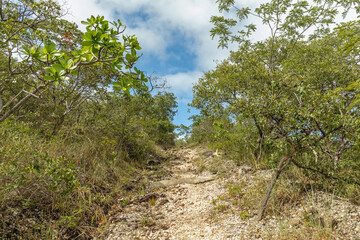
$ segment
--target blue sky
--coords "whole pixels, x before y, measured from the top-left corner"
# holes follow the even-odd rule
[[[76,22],[81,27],[80,21],[85,19],[92,15],[101,15],[110,20],[120,19],[127,27],[126,33],[130,35],[134,34],[138,37],[142,50],[143,55],[138,64],[138,68],[153,76],[166,80],[170,91],[176,95],[179,107],[174,120],[175,125],[191,125],[189,117],[196,112],[193,108],[189,113],[187,104],[191,102],[192,96],[192,87],[203,73],[217,66],[214,60],[223,60],[229,55],[229,50],[217,49],[218,43],[216,39],[212,40],[210,36],[210,30],[212,26],[209,18],[214,15],[219,15],[216,0],[59,0],[65,2],[69,10],[66,19]],[[270,29],[262,24],[260,19],[249,19],[257,25],[257,31],[252,35],[253,40],[262,40],[269,36]],[[253,8],[268,0],[242,0],[238,3]],[[356,19],[352,15],[349,19]]]
[[[204,72],[209,70],[215,67],[214,60],[220,60],[226,58],[229,54],[229,50],[217,49],[217,39],[212,40],[209,32],[211,28],[210,17],[219,14],[215,0],[66,0],[66,4],[70,14],[66,16],[66,19],[76,22],[80,26],[80,21],[85,19],[92,15],[103,15],[106,19],[113,20],[120,19],[127,27],[126,33],[130,35],[134,34],[137,36],[141,46],[143,55],[138,64],[138,68],[146,72],[146,73],[167,81],[167,85],[171,88],[167,89],[176,95],[179,107],[173,123],[178,124],[190,125],[191,121],[187,119],[196,112],[193,108],[189,113],[187,104],[191,102],[192,96],[192,86]]]

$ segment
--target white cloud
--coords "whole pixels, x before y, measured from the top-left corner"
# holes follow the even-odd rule
[[[182,72],[171,75],[165,76],[175,92],[191,94],[191,89],[194,82],[200,77],[202,72],[213,68],[217,65],[213,60],[221,60],[225,58],[229,55],[229,50],[217,49],[218,44],[217,39],[212,40],[210,36],[210,30],[212,26],[209,19],[214,15],[219,15],[215,0],[108,0],[66,0],[71,9],[72,14],[66,18],[72,20],[78,23],[92,15],[103,15],[108,19],[120,18],[128,27],[126,34],[135,34],[138,38],[144,54],[152,57],[161,65],[165,62],[180,57],[168,50],[170,47],[175,47],[180,36],[185,42],[185,47],[184,51],[191,53],[195,56],[194,65],[190,72]],[[269,36],[269,28],[261,23],[260,19],[252,17],[244,24],[254,23],[259,27],[252,37],[253,40],[262,40]],[[240,7],[249,6],[253,9],[263,3],[268,2],[268,0],[244,0],[239,2]],[[166,70],[176,69],[177,66],[171,66]],[[149,69],[146,71],[158,71],[158,69]],[[236,45],[232,45],[230,49],[236,49]]]
[[[81,21],[83,21],[90,17],[92,15],[96,16],[99,15],[103,16],[107,19],[110,19],[111,13],[111,11],[105,9],[94,1],[92,0],[88,1],[80,0],[59,0],[60,4],[65,7],[64,8],[69,10],[69,12],[65,17],[66,20],[71,21],[77,23],[81,30],[85,30],[85,29],[81,23]]]
[[[217,50],[217,42],[212,40],[209,32],[211,28],[210,17],[217,14],[217,6],[213,0],[158,0],[154,1],[148,0],[103,0],[95,2],[95,0],[67,0],[67,4],[71,7],[72,16],[68,16],[67,19],[78,23],[91,15],[104,15],[107,19],[111,18],[120,18],[128,27],[127,34],[135,34],[138,38],[144,53],[150,53],[164,61],[172,57],[166,50],[177,42],[173,33],[177,37],[181,36],[190,42],[186,46],[186,51],[191,51],[196,57],[195,61],[197,70],[206,70],[214,66],[213,61],[222,52],[226,52],[226,56],[228,51]]]
[[[191,101],[192,92],[192,88],[205,71],[208,71],[216,66],[215,60],[222,60],[229,56],[229,50],[217,48],[218,43],[218,39],[211,40],[210,31],[213,25],[209,22],[212,15],[222,15],[218,12],[216,0],[57,0],[60,2],[66,2],[70,9],[70,14],[65,19],[76,22],[83,31],[84,29],[80,22],[93,15],[101,15],[110,20],[115,20],[119,18],[127,27],[126,34],[135,34],[138,38],[143,50],[142,51],[147,60],[154,61],[154,66],[166,66],[168,69],[143,69],[148,72],[170,72],[175,74],[169,74],[161,77],[167,80],[167,84],[177,97],[179,104],[179,111],[175,119],[176,124],[184,123],[189,124],[187,109],[186,105]],[[179,72],[178,69],[184,69],[181,65],[182,56],[177,55],[178,51],[171,52],[178,42],[180,38],[185,42],[180,46],[185,48],[180,50],[195,56],[193,60],[194,65],[190,70]],[[265,39],[270,34],[268,26],[263,25],[260,19],[250,16],[251,17],[242,24],[254,23],[258,29],[251,38],[256,41]],[[238,7],[249,7],[253,9],[261,4],[270,0],[241,0]],[[179,66],[167,64],[168,61],[181,62]],[[229,49],[233,50],[237,49],[234,43]],[[356,19],[352,13],[348,18]],[[234,13],[230,13],[229,16],[234,16]]]
[[[183,72],[170,75],[163,76],[164,80],[165,78],[167,82],[167,84],[170,88],[176,95],[191,94],[192,90],[193,84],[197,82],[197,80],[201,77],[203,73],[199,71],[195,71],[191,72]]]
[[[127,30],[127,34],[131,35],[135,35],[137,37],[141,47],[142,47],[142,52],[145,53],[151,53],[162,60],[164,60],[166,55],[166,46],[167,46],[164,38],[160,35],[152,31],[145,27],[139,27],[137,28],[131,28]]]
[[[179,36],[185,40],[185,47],[184,51],[191,53],[195,56],[193,69],[189,72],[179,72],[175,74],[164,76],[173,91],[178,94],[191,96],[192,86],[204,72],[216,66],[215,60],[221,60],[226,58],[229,54],[229,50],[216,48],[218,44],[217,39],[212,40],[210,36],[210,30],[212,26],[210,19],[212,15],[219,15],[215,0],[155,0],[157,1],[146,0],[65,0],[71,9],[72,15],[65,17],[69,20],[74,21],[81,26],[80,21],[85,19],[92,15],[104,15],[107,19],[114,20],[118,17],[127,27],[126,34],[135,34],[138,38],[144,54],[154,56],[154,61],[161,61],[165,62],[179,57],[168,51],[171,46],[176,46]],[[148,70],[149,71],[158,71],[156,69]]]

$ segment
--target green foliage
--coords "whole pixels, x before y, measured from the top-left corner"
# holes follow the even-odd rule
[[[139,119],[153,108],[160,110],[159,105],[145,105],[136,97],[132,97],[130,104],[118,104],[130,97],[125,94],[103,101],[100,106],[93,102],[88,102],[79,108],[81,115],[69,116],[69,120],[64,122],[64,128],[60,129],[56,137],[49,139],[31,122],[25,122],[9,118],[0,125],[0,176],[1,187],[0,210],[3,217],[0,230],[0,236],[5,236],[17,228],[17,223],[25,225],[17,236],[27,238],[44,238],[45,232],[52,232],[51,237],[64,237],[65,231],[71,239],[82,234],[87,239],[96,234],[83,226],[97,226],[98,222],[103,220],[108,208],[123,194],[127,196],[126,191],[138,191],[143,188],[145,183],[138,179],[140,168],[144,168],[147,158],[155,158],[162,152],[153,140],[162,136],[174,136],[171,130],[167,132],[161,132],[154,130],[159,127],[152,122]],[[41,228],[37,230],[30,224],[19,220],[22,215],[14,217],[12,211],[24,213],[25,219],[33,217]],[[127,120],[125,125],[119,124],[118,119],[123,120],[126,114]],[[167,146],[171,146],[173,138],[168,137],[170,142],[163,142]],[[148,101],[152,100],[152,96],[148,94]],[[52,222],[51,226],[47,225],[48,220]],[[151,121],[158,121],[154,116]]]
[[[157,95],[152,92],[154,87],[151,82],[147,84],[147,76],[135,66],[140,56],[138,52],[141,48],[135,36],[124,35],[125,27],[120,21],[110,22],[99,16],[92,16],[82,23],[87,26],[84,34],[74,24],[62,19],[63,12],[57,2],[49,0],[30,1],[24,0],[0,1],[1,14],[0,23],[0,181],[0,216],[0,238],[39,239],[94,239],[97,234],[95,230],[101,222],[106,222],[107,212],[118,198],[145,191],[145,181],[140,177],[148,158],[164,158],[162,149],[174,146],[175,128],[172,122],[177,104],[174,95],[157,89]]]
[[[195,118],[191,138],[212,143],[216,147],[234,153],[239,157],[238,149],[242,150],[244,158],[258,165],[264,163],[277,168],[274,178],[276,180],[281,172],[290,162],[303,169],[348,183],[360,184],[357,180],[360,168],[358,145],[360,124],[358,112],[359,102],[359,75],[356,32],[358,32],[358,22],[352,22],[341,25],[334,31],[330,30],[335,18],[341,12],[344,17],[353,6],[358,11],[359,1],[317,1],[310,3],[306,1],[276,0],[265,3],[254,9],[236,7],[235,1],[218,1],[219,11],[236,13],[237,19],[227,19],[223,16],[211,18],[214,27],[211,31],[211,37],[219,36],[219,47],[227,47],[229,43],[235,42],[239,44],[238,50],[230,54],[229,58],[218,64],[216,68],[206,73],[193,88],[194,96],[191,106],[198,108],[201,114]],[[262,41],[249,41],[257,26],[251,25],[243,26],[243,21],[251,15],[257,17],[270,29],[270,36]],[[275,182],[273,182],[263,201],[261,211],[263,211]],[[308,33],[308,29],[315,29],[312,33]]]
[[[269,39],[253,43],[238,40],[241,44],[238,51],[232,52],[229,58],[217,66],[215,70],[207,72],[194,88],[194,99],[191,105],[201,110],[201,115],[199,119],[208,119],[214,132],[208,131],[208,135],[213,137],[212,141],[216,143],[216,147],[224,148],[235,140],[237,126],[246,126],[240,130],[250,133],[247,139],[250,143],[254,158],[259,160],[267,150],[281,152],[292,146],[298,146],[303,153],[310,148],[314,151],[322,151],[329,154],[333,161],[333,166],[337,164],[336,152],[341,155],[349,148],[356,148],[356,135],[348,133],[357,133],[358,125],[356,110],[358,106],[357,91],[358,68],[354,66],[357,59],[350,55],[343,55],[343,45],[346,32],[344,27],[340,27],[340,38],[335,34],[326,35],[315,32],[316,38],[310,36],[309,41],[299,41],[305,38],[304,31],[311,26],[316,26],[320,29],[325,29],[335,16],[341,6],[350,7],[344,2],[339,2],[325,6],[322,1],[316,2],[313,6],[306,2],[278,1],[271,1],[255,9],[254,13],[262,19],[264,23],[270,25],[272,33]],[[234,1],[219,1],[219,9],[228,11],[235,5]],[[249,14],[249,9],[243,9],[243,13],[239,17],[239,21]],[[194,135],[198,135],[195,131],[196,121],[193,130]],[[251,137],[257,132],[258,138]],[[328,165],[323,168],[328,169],[332,165]]]
[[[37,132],[30,128],[28,124],[23,123],[8,119],[2,126],[0,131],[4,141],[7,140],[7,144],[3,145],[1,149],[1,175],[7,179],[4,183],[3,188],[6,190],[14,190],[23,188],[33,181],[42,183],[42,187],[46,188],[47,190],[57,192],[66,195],[73,191],[74,188],[78,186],[78,183],[76,177],[76,167],[74,163],[63,156],[53,158],[46,154],[43,154],[39,148],[32,149],[30,148],[26,148],[33,140],[38,141],[39,139]],[[28,160],[25,162],[21,161],[24,157]],[[35,133],[35,137],[31,136]]]
[[[21,0],[19,1],[1,1],[2,15],[1,22],[5,24],[4,28],[0,29],[0,36],[3,42],[0,49],[0,55],[4,57],[5,63],[2,75],[5,81],[0,83],[0,123],[12,114],[18,114],[18,110],[29,102],[33,97],[44,100],[50,95],[56,95],[56,99],[60,99],[61,105],[65,105],[65,110],[56,121],[53,134],[55,134],[64,117],[79,106],[90,96],[92,92],[100,90],[104,91],[113,86],[129,94],[132,88],[144,88],[147,81],[144,73],[134,66],[140,57],[137,53],[141,48],[135,36],[124,35],[125,27],[120,21],[109,22],[100,16],[92,16],[82,23],[86,25],[86,32],[81,34],[76,25],[61,19],[62,15],[61,8],[58,4],[50,0],[29,2]],[[94,72],[103,70],[105,74],[98,78]],[[45,101],[46,104],[51,105],[52,101]],[[26,113],[25,108],[21,109]],[[18,56],[15,60],[14,55]]]
[[[243,181],[242,183],[238,185],[230,184],[229,184],[225,187],[228,188],[228,192],[229,196],[234,198],[234,197],[238,198],[242,196],[244,193],[244,188],[245,184]]]
[[[248,211],[241,211],[239,214],[240,218],[243,220],[245,220],[251,217],[251,213]]]
[[[232,12],[238,19],[228,18],[221,16],[212,16],[211,21],[214,25],[211,31],[211,37],[219,36],[219,47],[227,47],[230,42],[235,42],[246,45],[251,44],[249,38],[256,29],[256,25],[252,24],[246,25],[238,30],[232,28],[243,25],[243,21],[247,20],[248,16],[255,16],[262,20],[263,24],[270,28],[271,36],[273,39],[280,35],[285,36],[293,43],[305,38],[305,33],[310,27],[315,27],[315,31],[312,35],[313,38],[329,32],[329,27],[334,21],[335,16],[341,11],[344,18],[351,8],[355,7],[357,12],[359,12],[358,1],[341,1],[323,0],[315,1],[311,4],[307,1],[277,0],[267,2],[252,10],[248,7],[237,7],[236,0],[217,0],[218,6],[220,12]]]

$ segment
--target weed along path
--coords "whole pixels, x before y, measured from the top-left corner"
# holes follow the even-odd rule
[[[199,147],[194,149],[186,148],[174,149],[169,151],[169,160],[152,168],[149,174],[157,175],[161,171],[161,177],[149,181],[146,193],[127,200],[119,199],[119,206],[109,214],[108,223],[100,238],[109,240],[118,239],[181,239],[185,240],[192,239],[308,239],[360,239],[360,207],[343,200],[338,199],[323,193],[304,194],[304,196],[295,196],[291,200],[281,199],[284,203],[273,211],[269,211],[263,220],[257,222],[255,213],[264,188],[271,177],[272,172],[268,170],[254,170],[251,166],[243,164],[236,165],[233,161],[227,160],[218,154]],[[275,202],[270,208],[274,208],[277,206]],[[281,214],[275,212],[281,209]]]

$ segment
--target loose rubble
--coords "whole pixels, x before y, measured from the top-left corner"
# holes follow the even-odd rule
[[[182,239],[186,240],[193,239],[290,239],[306,239],[307,234],[315,239],[347,239],[360,240],[360,207],[353,204],[346,200],[338,198],[326,193],[316,192],[301,204],[291,209],[286,216],[267,216],[261,221],[256,221],[256,212],[245,210],[222,199],[221,196],[229,192],[228,183],[239,182],[248,182],[255,181],[255,176],[260,174],[267,178],[271,177],[271,171],[256,171],[249,165],[236,166],[232,161],[219,161],[219,163],[228,165],[221,171],[203,171],[199,163],[221,158],[218,153],[210,152],[200,148],[195,149],[181,148],[171,152],[176,158],[162,166],[170,172],[164,179],[149,183],[149,193],[138,196],[129,201],[119,199],[119,206],[109,214],[110,225],[100,238],[109,240],[118,239]],[[314,238],[309,231],[315,227],[329,229],[330,233]],[[225,166],[220,165],[218,169]]]

